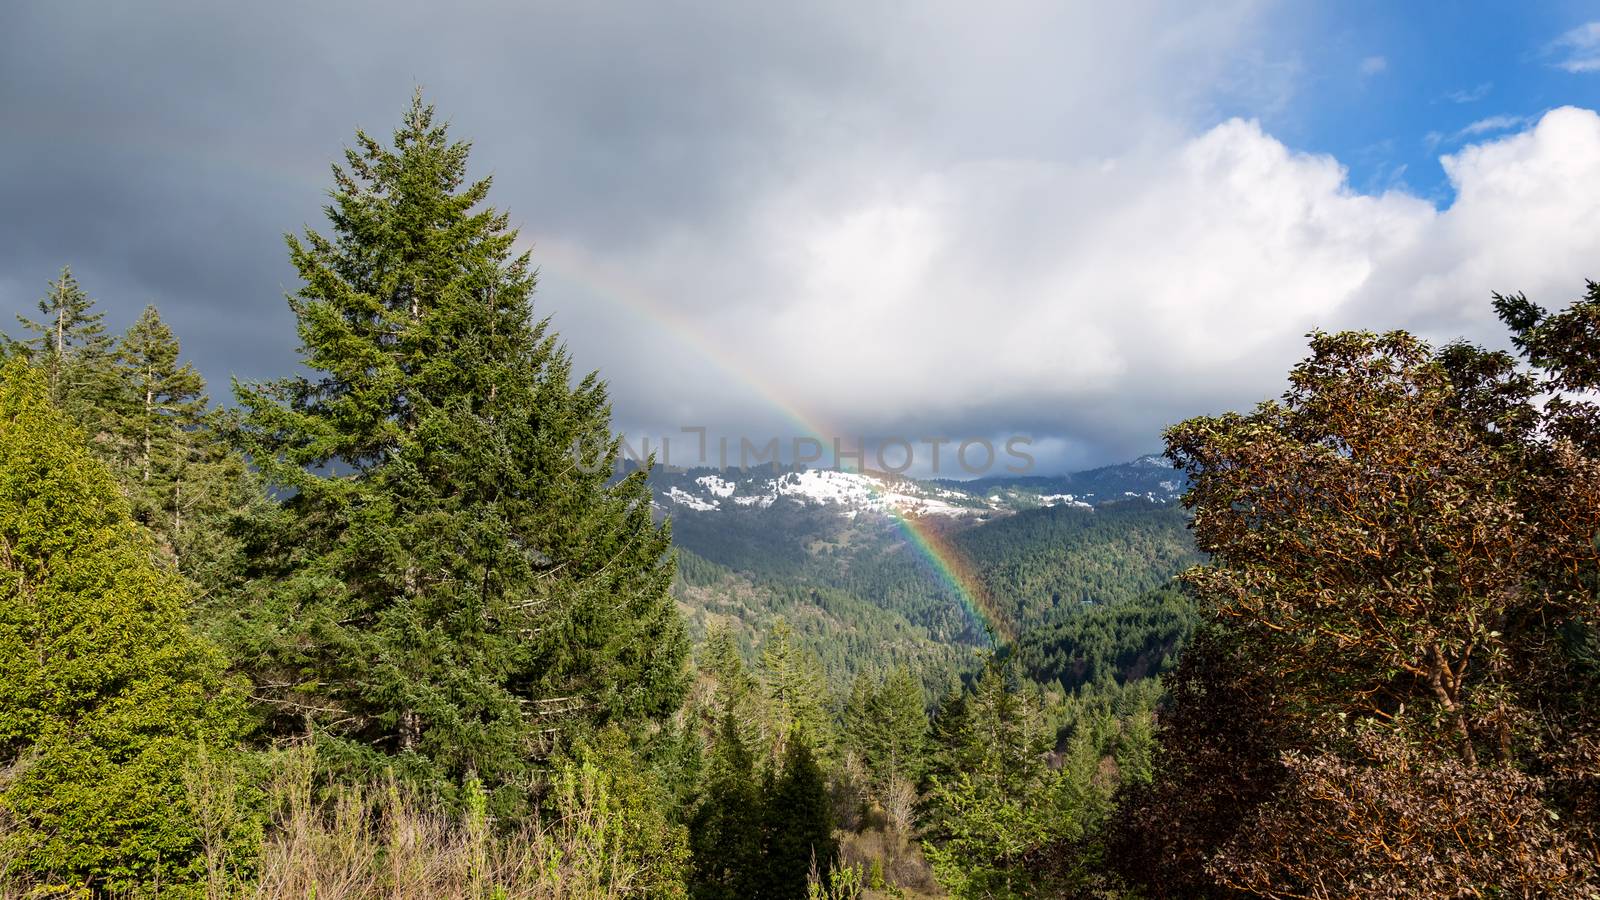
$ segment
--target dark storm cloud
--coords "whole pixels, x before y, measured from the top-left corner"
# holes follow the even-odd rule
[[[544,274],[536,309],[554,318],[581,368],[598,367],[611,383],[619,427],[656,435],[692,425],[762,440],[824,427],[847,437],[1036,435],[1059,465],[1091,465],[1150,450],[1162,426],[1190,413],[1242,407],[1278,389],[1310,326],[1402,326],[1479,337],[1493,330],[1482,295],[1490,286],[1549,291],[1580,280],[1600,247],[1580,223],[1600,199],[1600,117],[1559,109],[1525,131],[1464,148],[1450,164],[1459,199],[1446,211],[1403,193],[1364,198],[1351,190],[1336,160],[1296,155],[1252,122],[1219,122],[1215,110],[1277,108],[1295,100],[1294,52],[1261,28],[1256,2],[1018,3],[987,4],[393,4],[9,3],[0,13],[0,311],[25,312],[66,262],[121,328],[155,301],[221,397],[227,377],[268,378],[295,367],[293,322],[282,296],[296,287],[281,235],[320,223],[329,170],[358,127],[386,137],[418,85],[474,149],[472,173],[496,178],[492,200],[518,223]]]
[[[331,163],[358,126],[385,136],[418,84],[475,146],[474,172],[497,177],[496,200],[529,229],[622,246],[670,222],[714,219],[753,167],[781,165],[777,97],[805,103],[805,94],[868,78],[852,37],[825,18],[747,16],[737,7],[582,4],[569,9],[483,6],[468,10],[384,4],[125,4],[96,9],[41,3],[7,5],[0,17],[0,104],[9,137],[0,146],[0,256],[9,309],[28,307],[61,264],[72,264],[115,322],[126,324],[146,302],[157,302],[185,340],[186,350],[214,380],[233,372],[255,377],[279,372],[292,362],[293,333],[281,292],[294,286],[280,235],[318,221]]]

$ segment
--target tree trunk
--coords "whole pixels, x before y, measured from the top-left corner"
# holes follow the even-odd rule
[[[1456,733],[1461,745],[1461,756],[1467,766],[1476,768],[1477,762],[1465,711],[1459,706],[1458,698],[1459,686],[1453,676],[1447,684],[1446,676],[1450,671],[1446,658],[1438,646],[1434,646],[1427,677],[1441,705],[1453,722]]]
[[[148,483],[151,472],[151,420],[153,413],[153,391],[150,386],[151,372],[147,366],[147,378],[144,403],[143,434],[142,481]]]
[[[402,752],[413,751],[420,738],[421,724],[419,715],[413,710],[407,708],[401,712],[399,719],[399,736],[400,748]]]

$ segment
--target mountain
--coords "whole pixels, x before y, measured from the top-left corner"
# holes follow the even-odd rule
[[[1022,510],[1066,505],[1090,508],[1108,502],[1136,497],[1158,502],[1178,500],[1187,484],[1162,457],[1147,455],[1134,461],[1061,476],[990,477],[966,481],[946,479],[921,480],[882,472],[850,472],[827,469],[727,469],[699,468],[683,470],[653,469],[650,478],[658,509],[675,513],[768,508],[787,504],[831,508],[847,517],[890,514],[920,518],[935,516],[976,524]]]
[[[1129,463],[1051,478],[986,479],[967,482],[925,481],[873,472],[654,470],[649,480],[658,514],[670,518],[681,565],[676,597],[697,639],[714,623],[728,629],[749,652],[778,616],[784,617],[839,681],[864,668],[904,662],[926,671],[951,672],[993,642],[991,636],[941,570],[954,559],[980,583],[986,615],[1018,637],[1066,623],[1087,610],[1126,604],[1168,584],[1174,574],[1200,560],[1187,531],[1187,514],[1176,502],[1184,483],[1159,457],[1144,457]],[[903,525],[909,520],[920,534],[936,533],[943,558],[936,562]],[[1042,662],[1055,652],[1034,638],[1028,656]]]

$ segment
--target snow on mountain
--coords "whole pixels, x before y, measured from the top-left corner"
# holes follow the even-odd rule
[[[702,499],[677,486],[671,486],[667,492],[666,497],[673,502],[686,506],[690,509],[698,511],[707,511],[718,509],[720,505],[717,501]]]
[[[1041,494],[1038,499],[1042,506],[1070,505],[1085,508],[1093,509],[1093,504],[1084,501],[1069,493],[1061,494]]]
[[[902,479],[889,480],[865,474],[830,470],[809,469],[785,474],[776,480],[774,489],[779,496],[811,504],[834,504],[846,507],[849,511],[893,512],[904,515],[964,515],[981,513],[986,510],[954,505],[937,496],[925,496],[922,487],[913,481]],[[932,493],[948,497],[956,492],[937,490]]]
[[[1138,497],[1159,503],[1177,500],[1187,486],[1184,478],[1172,475],[1170,465],[1160,456],[1148,455],[1127,463],[1064,476],[991,478],[970,482],[943,480],[926,482],[889,474],[813,469],[774,472],[769,469],[742,470],[656,470],[650,475],[660,509],[701,512],[738,508],[765,509],[780,503],[809,507],[835,507],[850,519],[862,514],[909,516],[937,516],[978,521],[1000,514],[1042,507],[1067,506],[1091,509],[1102,503]]]
[[[695,482],[700,485],[713,495],[719,498],[728,498],[735,492],[737,485],[716,475],[709,475],[696,478]]]

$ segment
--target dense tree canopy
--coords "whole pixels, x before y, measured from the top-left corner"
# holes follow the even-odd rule
[[[1125,805],[1127,870],[1158,893],[1180,895],[1231,888],[1269,897],[1531,896],[1580,895],[1597,890],[1594,749],[1596,577],[1600,554],[1600,461],[1591,455],[1595,344],[1588,338],[1600,316],[1600,297],[1592,284],[1587,298],[1553,316],[1520,297],[1497,301],[1535,372],[1530,375],[1513,357],[1460,344],[1436,351],[1407,334],[1316,334],[1283,399],[1249,414],[1193,419],[1169,431],[1169,454],[1190,476],[1197,542],[1214,560],[1188,575],[1215,630],[1180,665],[1156,782]],[[1567,392],[1541,406],[1541,388]]]
[[[190,635],[185,620],[192,597],[185,581],[156,562],[152,541],[135,523],[113,477],[87,449],[83,435],[49,402],[49,376],[14,360],[0,376],[0,723],[0,814],[13,827],[0,832],[0,850],[27,868],[80,880],[104,890],[121,891],[152,881],[180,882],[199,866],[201,833],[186,809],[183,770],[200,743],[231,750],[242,727],[243,693],[222,678],[224,660],[215,648]]]

